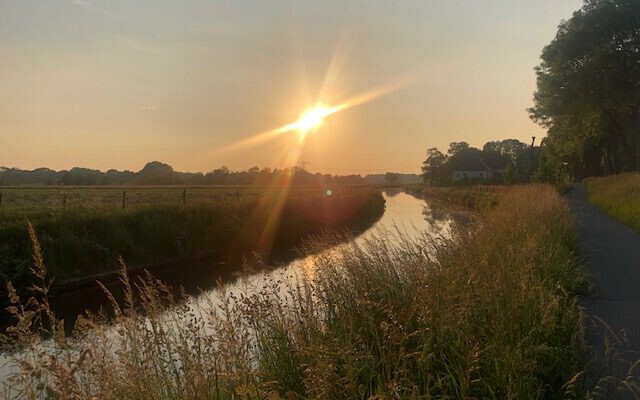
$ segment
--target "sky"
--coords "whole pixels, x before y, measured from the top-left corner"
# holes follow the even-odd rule
[[[59,170],[79,166],[104,170],[109,168],[139,170],[151,159],[166,162],[179,171],[209,171],[224,165],[232,169],[287,166],[302,162],[309,170],[337,174],[386,172],[418,172],[430,146],[445,150],[451,141],[466,141],[477,147],[490,140],[513,138],[529,143],[532,136],[542,137],[546,132],[529,120],[526,110],[531,105],[535,84],[534,67],[544,46],[553,40],[558,24],[581,6],[581,0],[318,0],[314,1],[238,0],[0,0],[0,165],[29,169],[44,166]],[[302,140],[296,132],[285,132],[254,143],[247,139],[297,120],[303,110],[319,101],[331,106],[373,91],[380,95],[333,114]]]

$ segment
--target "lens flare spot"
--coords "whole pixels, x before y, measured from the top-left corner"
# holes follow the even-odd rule
[[[325,195],[328,196],[332,196],[333,192],[331,189],[327,189],[325,192]]]

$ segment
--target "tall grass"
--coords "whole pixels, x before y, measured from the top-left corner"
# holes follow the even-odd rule
[[[494,208],[498,203],[500,194],[505,187],[483,185],[467,186],[452,186],[448,187],[417,185],[412,185],[405,188],[408,192],[420,198],[425,197],[440,200],[467,208],[471,210],[484,213]]]
[[[588,200],[617,220],[640,232],[640,173],[626,173],[623,174],[597,178],[590,178],[585,181],[588,193]]]
[[[173,302],[172,291],[152,279],[130,283],[123,267],[122,279],[126,294],[124,304],[113,303],[117,318],[113,327],[101,323],[100,316],[81,319],[74,340],[63,339],[54,316],[40,311],[46,309],[32,300],[25,308],[11,291],[16,324],[10,335],[21,342],[24,350],[14,356],[15,373],[4,389],[6,398],[191,399],[360,398],[563,398],[577,396],[573,385],[565,385],[582,367],[582,318],[576,295],[584,286],[584,277],[576,259],[573,221],[565,203],[550,186],[508,188],[497,207],[487,215],[480,226],[450,242],[436,243],[427,237],[414,241],[372,238],[362,245],[344,245],[341,251],[321,253],[308,275],[289,281],[272,280],[261,287],[241,293],[220,293],[220,300],[180,303],[172,313],[163,312],[164,304]],[[35,246],[35,271],[43,275],[42,255]],[[43,344],[35,333],[45,328],[54,338]]]

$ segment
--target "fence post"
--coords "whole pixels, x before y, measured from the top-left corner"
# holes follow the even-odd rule
[[[66,191],[63,195],[63,210],[66,210],[67,196]]]
[[[238,188],[236,191],[236,196],[237,202],[239,205],[240,201],[240,192]]]
[[[182,203],[184,207],[186,204],[186,189],[183,189],[182,198]]]
[[[0,191],[0,206],[2,206],[3,194],[4,193]]]
[[[122,209],[124,210],[126,207],[126,191],[123,190],[122,197]]]

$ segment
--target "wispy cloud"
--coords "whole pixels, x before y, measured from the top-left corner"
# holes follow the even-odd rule
[[[158,55],[167,55],[166,51],[132,37],[127,35],[121,34],[117,34],[116,37],[118,41],[130,49],[139,52]]]
[[[117,14],[102,8],[95,5],[95,0],[71,0],[73,4],[74,4],[86,10],[97,13],[107,16],[112,17],[117,17]]]

